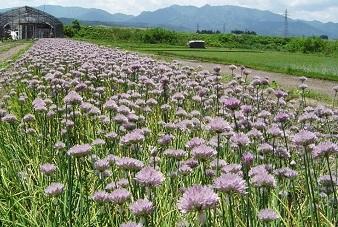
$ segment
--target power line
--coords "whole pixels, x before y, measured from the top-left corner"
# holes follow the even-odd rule
[[[289,30],[288,27],[288,11],[286,8],[285,12],[285,16],[284,29],[284,37],[287,38],[288,36],[289,31],[287,30]]]

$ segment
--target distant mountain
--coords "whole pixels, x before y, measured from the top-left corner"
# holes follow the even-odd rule
[[[186,6],[173,5],[169,7],[150,12],[143,12],[138,16],[131,19],[127,22],[142,22],[152,26],[163,25],[170,26],[179,25],[189,31],[196,31],[197,27],[200,29],[215,30],[229,32],[233,30],[248,30],[255,31],[259,34],[284,36],[284,16],[273,13],[269,11],[265,11],[242,7],[226,5],[227,6],[214,6],[206,5],[202,7]],[[324,34],[328,35],[332,38],[338,38],[338,24],[334,23],[311,22],[307,21],[289,19],[288,24],[289,36],[319,36]]]
[[[38,9],[46,12],[56,17],[61,18],[74,18],[85,21],[91,21],[112,22],[121,22],[126,21],[132,18],[134,16],[117,13],[118,14],[112,14],[106,11],[99,9],[92,8],[72,7],[67,7],[52,5],[43,5],[45,6],[41,6],[37,7]]]
[[[61,18],[63,22],[68,23],[73,19],[77,19],[86,24],[93,25],[116,25],[142,27],[165,27],[173,30],[186,31],[196,31],[197,27],[200,29],[225,31],[230,32],[233,30],[248,30],[257,32],[258,34],[280,36],[284,35],[284,16],[267,11],[229,5],[221,6],[213,6],[207,5],[200,7],[175,5],[150,12],[146,11],[137,16],[127,15],[119,13],[112,14],[104,10],[91,8],[91,9],[79,7],[65,7],[54,5],[37,6],[37,8],[46,12],[56,17]],[[288,24],[288,31],[290,36],[313,36],[328,35],[329,37],[338,39],[338,23],[324,23],[317,21],[306,21],[289,19]],[[0,10],[1,13],[6,10]]]
[[[3,13],[11,9],[7,8],[4,8],[6,9],[0,9],[0,13]]]

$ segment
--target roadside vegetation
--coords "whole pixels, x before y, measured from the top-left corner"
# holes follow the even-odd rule
[[[208,47],[239,48],[242,49],[267,50],[308,53],[318,53],[326,55],[337,55],[338,51],[338,41],[327,40],[319,37],[293,37],[289,38],[243,34],[203,34],[184,32],[179,32],[171,31],[161,28],[144,29],[132,28],[89,26],[79,26],[78,22],[74,21],[72,25],[65,27],[66,35],[71,37],[114,42],[119,42],[145,44],[158,44],[170,46],[186,46],[186,43],[190,40],[204,40]]]

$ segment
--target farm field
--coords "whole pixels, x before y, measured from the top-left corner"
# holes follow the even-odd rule
[[[244,65],[248,67],[260,70],[283,73],[293,75],[328,80],[338,81],[338,56],[324,56],[312,54],[295,53],[276,51],[266,51],[243,49],[215,48],[211,47],[206,49],[191,49],[183,47],[171,46],[173,47],[153,44],[117,43],[102,42],[95,40],[89,40],[92,42],[113,47],[120,47],[126,49],[159,55],[162,56],[183,58],[222,64],[231,64]]]
[[[212,71],[212,68],[216,65],[222,68],[222,72],[228,79],[231,74],[229,64],[245,65],[251,73],[248,77],[252,79],[256,76],[263,76],[269,78],[275,85],[284,88],[296,97],[300,95],[297,91],[299,77],[305,75],[309,78],[311,78],[308,82],[311,86],[305,94],[308,98],[331,105],[335,92],[328,88],[338,85],[338,74],[333,69],[337,68],[337,63],[331,64],[329,62],[336,62],[338,58],[333,56],[329,57],[297,53],[281,52],[271,52],[269,57],[266,51],[262,51],[246,49],[220,48],[195,49],[159,44],[122,43],[116,42],[108,42],[100,40],[85,40],[99,45],[114,48],[121,48],[126,50],[133,51],[161,59],[169,62],[175,60],[184,65],[195,67],[201,67],[206,70]],[[264,64],[269,64],[274,63],[285,67],[290,65],[290,60],[293,60],[292,64],[296,67],[306,63],[307,66],[318,71],[317,73],[311,72],[305,73],[304,70],[292,73],[290,68],[286,71],[262,66]],[[332,68],[332,77],[319,71],[323,66]],[[239,56],[246,55],[247,62],[256,61],[258,66],[250,66]],[[210,58],[209,53],[216,55],[216,58]],[[254,57],[256,55],[263,61],[258,61]],[[225,59],[231,58],[233,59],[225,62]],[[194,57],[200,55],[205,57]],[[282,61],[286,59],[286,63]]]
[[[269,71],[286,73],[292,75],[307,76],[307,77],[338,81],[338,57],[329,57],[295,53],[264,51],[252,51],[238,50],[232,51],[215,49],[211,48],[203,51],[199,51],[183,49],[163,49],[159,48],[157,49],[140,49],[143,51],[149,51],[160,55],[173,56],[212,62],[216,63],[245,65],[252,68]]]
[[[284,39],[280,37],[248,36],[237,36],[229,34],[221,35],[209,35],[189,33],[172,32],[161,29],[133,29],[111,28],[83,27],[74,38],[112,47],[119,47],[130,50],[160,55],[166,57],[175,57],[205,61],[222,64],[234,64],[243,65],[260,70],[283,73],[292,75],[338,81],[338,61],[337,46],[335,41],[319,41],[325,48],[317,51],[319,52],[306,52],[305,46],[306,39],[296,38]],[[185,45],[190,39],[201,39],[206,41],[207,45],[207,49],[198,50],[186,48]],[[291,48],[293,44],[298,47],[294,49]],[[224,47],[216,47],[220,45]]]
[[[270,84],[264,77],[246,78],[239,68],[233,68],[233,74],[228,81],[223,80],[221,68],[216,67],[209,72],[193,67],[161,61],[129,51],[65,39],[40,39],[10,67],[0,71],[0,83],[7,94],[0,97],[0,226],[118,226],[125,227],[220,226],[253,227],[336,226],[338,222],[338,137],[338,113],[336,108],[320,105],[310,106],[305,96],[308,87],[306,78],[300,77],[298,89],[300,99],[295,100],[284,91]],[[213,52],[195,51],[196,55],[204,58]],[[188,50],[179,49],[174,54],[188,55]],[[230,52],[239,59],[245,53]],[[337,99],[338,87],[331,88],[335,93]],[[142,51],[155,52],[160,50],[147,49]],[[253,55],[246,61],[253,61]]]

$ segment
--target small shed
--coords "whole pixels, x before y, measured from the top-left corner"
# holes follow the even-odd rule
[[[201,40],[192,40],[187,43],[187,44],[189,48],[206,48],[205,45],[205,41]]]

